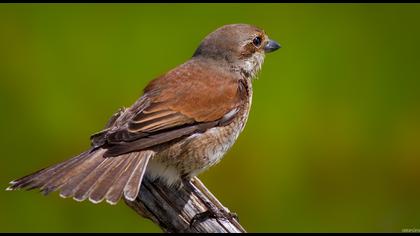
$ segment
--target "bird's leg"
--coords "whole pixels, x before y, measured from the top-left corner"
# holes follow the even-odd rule
[[[193,177],[191,180],[192,183],[191,184],[195,186],[202,193],[215,205],[225,214],[232,218],[236,219],[239,223],[239,218],[237,214],[234,212],[230,212],[230,210],[222,205],[218,200],[204,185],[197,177]]]
[[[209,210],[203,211],[205,212],[198,213],[191,219],[190,223],[190,227],[194,225],[197,222],[201,222],[207,219],[212,218],[220,219],[221,218],[226,219],[230,219],[235,216],[228,212],[224,209],[219,209],[215,204],[208,200],[207,199],[205,195],[197,188],[192,184],[190,179],[188,178],[182,178],[183,185],[187,188],[199,199],[200,199],[207,208]]]
[[[197,222],[202,222],[210,218],[223,218],[225,217],[221,211],[211,202],[207,200],[205,196],[192,184],[189,178],[182,178],[183,180],[183,185],[195,195],[199,200],[203,202],[207,209],[206,211],[199,213],[193,216],[193,217],[190,221],[190,227],[191,227]]]

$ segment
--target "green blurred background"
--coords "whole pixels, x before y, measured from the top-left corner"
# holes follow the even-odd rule
[[[232,23],[250,23],[265,29],[269,36],[282,44],[283,48],[267,56],[258,80],[254,81],[254,100],[247,126],[234,146],[221,163],[199,177],[230,210],[238,213],[243,226],[250,232],[399,232],[406,227],[420,229],[420,4],[110,4],[0,4],[0,104],[2,112],[0,119],[1,136],[0,181],[1,188],[6,188],[9,181],[38,169],[66,159],[88,148],[90,134],[100,130],[115,111],[122,106],[130,106],[140,95],[147,82],[188,59],[204,36],[222,25]],[[159,228],[146,219],[141,219],[123,203],[113,206],[103,203],[97,205],[60,198],[56,193],[46,197],[35,191],[0,192],[0,232],[160,232]]]

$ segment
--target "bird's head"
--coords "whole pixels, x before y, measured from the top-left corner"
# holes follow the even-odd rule
[[[265,53],[273,52],[281,47],[278,43],[268,37],[264,30],[248,24],[231,24],[220,27],[205,37],[196,50],[192,58],[200,58],[211,59],[228,66],[234,70],[238,70],[246,76],[252,78],[260,69],[264,60]]]

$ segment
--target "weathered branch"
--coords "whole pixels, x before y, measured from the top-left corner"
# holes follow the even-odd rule
[[[232,218],[208,218],[201,222],[195,222],[191,227],[190,221],[196,214],[204,212],[208,210],[205,203],[201,201],[195,192],[191,192],[184,186],[177,189],[172,187],[168,187],[160,182],[153,182],[144,177],[141,188],[140,193],[136,200],[132,202],[125,200],[126,204],[130,207],[137,213],[143,217],[150,219],[156,224],[165,232],[200,232],[204,233],[217,232],[222,232],[237,233],[246,232],[236,219]],[[201,199],[204,195],[206,201],[211,203],[221,210],[228,212],[230,211],[223,206],[203,184],[197,177],[192,179],[192,183],[200,193]]]

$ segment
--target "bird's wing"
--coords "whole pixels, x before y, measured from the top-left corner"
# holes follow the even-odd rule
[[[151,82],[145,89],[145,93],[140,100],[129,109],[132,115],[117,129],[107,132],[105,137],[108,148],[107,156],[114,156],[133,151],[149,148],[159,144],[166,143],[190,134],[203,131],[216,126],[225,125],[231,121],[239,110],[241,102],[247,94],[246,84],[239,79],[231,77],[227,74],[197,65],[184,64]]]

